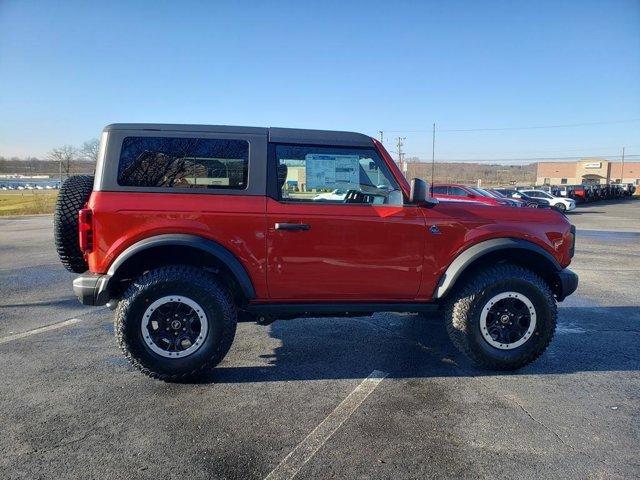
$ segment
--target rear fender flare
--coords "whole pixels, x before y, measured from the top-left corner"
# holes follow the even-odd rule
[[[110,266],[107,274],[112,278],[116,276],[119,268],[124,265],[127,261],[142,252],[152,248],[168,246],[181,246],[198,249],[205,253],[212,255],[225,265],[235,277],[245,297],[249,300],[255,298],[256,294],[251,280],[246,270],[242,264],[233,253],[223,246],[216,242],[196,235],[180,234],[162,234],[144,239],[130,246],[117,256]]]

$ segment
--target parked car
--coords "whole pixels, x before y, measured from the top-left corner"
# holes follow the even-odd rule
[[[347,192],[346,190],[335,189],[330,192],[321,193],[312,198],[317,201],[328,200],[344,200],[346,196]]]
[[[360,316],[379,311],[432,312],[442,308],[450,340],[476,365],[495,370],[513,370],[528,364],[544,353],[556,329],[557,303],[576,290],[579,277],[568,269],[575,249],[575,229],[565,217],[540,209],[488,208],[476,202],[439,202],[429,194],[429,186],[420,178],[408,182],[382,144],[373,138],[358,133],[275,128],[141,124],[116,124],[104,128],[96,176],[72,176],[63,184],[58,197],[54,220],[54,239],[62,265],[79,274],[72,286],[83,305],[106,305],[115,310],[115,336],[127,359],[144,374],[171,382],[199,376],[223,360],[233,341],[239,316],[262,324],[304,316]],[[287,189],[287,177],[306,178],[305,189],[346,190],[345,198],[318,202],[306,193]]]
[[[432,194],[435,198],[444,200],[465,201],[470,201],[493,206],[514,206],[508,199],[499,199],[474,190],[474,188],[458,184],[434,184],[431,188]]]
[[[576,204],[574,200],[567,198],[560,197],[554,196],[544,191],[536,189],[529,189],[525,190],[519,190],[520,192],[525,194],[530,197],[547,200],[552,208],[554,208],[561,212],[569,212],[576,209]]]
[[[509,206],[518,207],[524,207],[526,203],[521,200],[511,198],[507,198],[507,197],[496,192],[492,192],[491,190],[478,187],[472,187],[473,190],[484,196],[494,198],[507,203]]]
[[[533,207],[537,208],[537,204],[532,205],[520,198],[512,198],[507,196],[502,193],[501,193],[495,189],[491,188],[486,190],[498,198],[512,200],[510,201],[518,202],[520,207]]]
[[[509,198],[525,201],[527,207],[532,208],[550,208],[550,203],[546,199],[530,197],[530,196],[524,193],[512,188],[495,188],[493,190],[504,195]]]

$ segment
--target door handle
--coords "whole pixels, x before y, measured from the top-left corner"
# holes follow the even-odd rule
[[[306,224],[298,223],[275,223],[275,229],[277,230],[300,231],[305,231],[310,230],[310,225]]]

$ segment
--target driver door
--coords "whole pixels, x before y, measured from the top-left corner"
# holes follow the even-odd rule
[[[325,300],[382,301],[414,299],[420,286],[425,244],[425,220],[419,208],[404,205],[401,191],[384,163],[373,148],[355,148],[277,145],[272,149],[276,157],[269,159],[273,177],[278,178],[275,195],[267,200],[267,281],[270,298],[282,301],[321,301]]]

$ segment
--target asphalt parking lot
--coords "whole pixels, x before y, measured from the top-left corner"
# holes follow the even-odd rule
[[[58,264],[52,241],[52,218],[47,216],[0,219],[0,374],[3,380],[0,398],[0,478],[264,478],[271,473],[271,478],[353,478],[640,478],[640,330],[640,201],[592,203],[568,215],[579,231],[573,268],[581,277],[577,294],[560,304],[558,332],[547,353],[535,363],[518,372],[504,375],[475,370],[451,347],[439,317],[425,319],[414,314],[385,314],[349,319],[320,318],[278,322],[268,327],[240,323],[234,345],[224,362],[199,384],[167,384],[149,379],[128,366],[117,347],[112,333],[112,311],[79,306],[70,287],[73,276]]]

